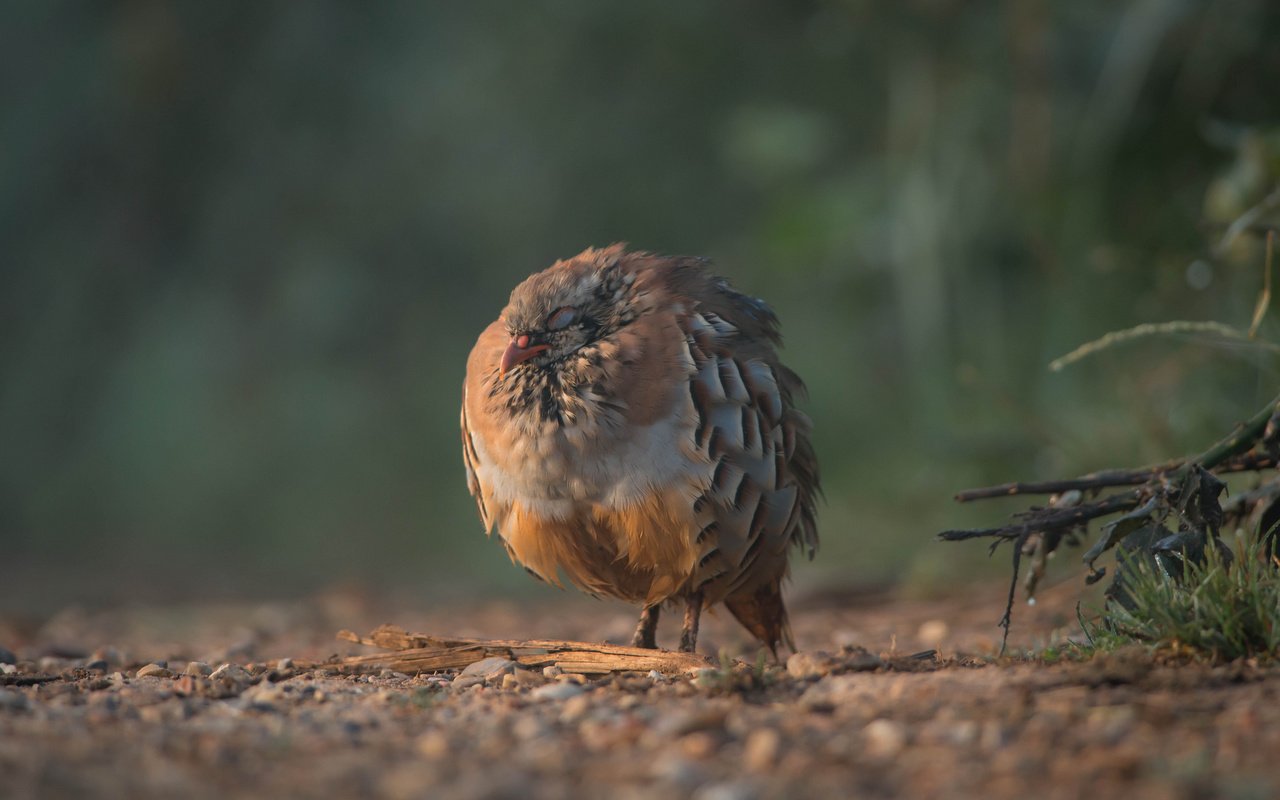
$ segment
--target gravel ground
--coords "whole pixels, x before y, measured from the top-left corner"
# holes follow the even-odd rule
[[[410,630],[461,636],[626,640],[634,621],[630,609],[567,595],[550,602],[414,611],[345,591],[292,603],[64,611],[45,619],[0,619],[0,797],[79,797],[376,796],[395,798],[689,797],[710,800],[811,797],[1181,798],[1204,797],[1280,797],[1280,671],[1244,662],[1222,666],[1161,663],[1136,648],[1075,664],[994,658],[1001,588],[989,587],[932,601],[907,601],[884,593],[826,592],[796,598],[794,618],[801,655],[765,669],[712,670],[691,678],[638,673],[589,679],[517,669],[497,659],[461,675],[345,674],[300,663],[368,650],[333,640],[335,631],[392,622]],[[1017,610],[1013,650],[1056,642],[1073,630],[1078,583],[1058,587],[1036,607]],[[740,652],[749,644],[731,624],[714,617],[703,626],[705,652]]]

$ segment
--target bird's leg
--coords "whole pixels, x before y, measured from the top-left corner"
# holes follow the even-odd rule
[[[642,611],[632,639],[632,646],[642,648],[657,649],[656,632],[660,611],[660,606],[655,604],[644,607]]]
[[[696,592],[686,597],[686,605],[679,648],[681,652],[695,652],[699,626],[699,622],[703,598],[701,592]]]

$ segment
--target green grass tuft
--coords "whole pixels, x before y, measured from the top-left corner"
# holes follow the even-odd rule
[[[1166,575],[1147,560],[1134,563],[1126,578],[1126,589],[1132,602],[1129,607],[1111,601],[1101,619],[1107,633],[1086,630],[1104,649],[1109,640],[1118,645],[1134,641],[1222,660],[1280,655],[1280,562],[1268,557],[1256,537],[1237,536],[1234,559],[1228,559],[1212,546],[1205,549],[1206,557],[1202,563],[1186,562],[1181,580]]]

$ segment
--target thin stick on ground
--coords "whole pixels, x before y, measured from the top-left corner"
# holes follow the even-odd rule
[[[324,664],[311,664],[307,666],[325,666],[354,671],[376,668],[388,668],[407,673],[433,672],[464,669],[472,663],[495,656],[509,659],[528,668],[555,666],[568,673],[589,674],[635,671],[655,671],[671,675],[687,674],[711,665],[707,659],[696,654],[596,643],[555,640],[472,639],[408,633],[397,626],[382,625],[365,638],[346,630],[338,634],[338,639],[383,649],[389,652],[346,658]]]

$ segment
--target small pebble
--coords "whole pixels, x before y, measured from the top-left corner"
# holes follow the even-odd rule
[[[255,705],[266,706],[270,706],[285,699],[285,695],[283,690],[273,684],[263,682],[245,693],[251,703]]]
[[[39,659],[38,665],[40,672],[48,674],[56,674],[62,671],[65,666],[65,660],[54,656],[46,656]]]
[[[743,764],[749,770],[759,772],[767,772],[775,765],[781,749],[782,739],[778,731],[772,728],[763,728],[751,732],[744,743],[743,754]]]
[[[0,646],[0,664],[15,664],[18,660],[14,652],[4,647]]]
[[[558,682],[533,689],[529,697],[538,700],[558,701],[565,700],[583,694],[585,690],[578,684],[571,682]]]
[[[704,760],[714,756],[720,747],[721,739],[716,734],[705,731],[700,731],[683,736],[679,741],[681,752],[686,756],[695,760]]]
[[[531,670],[523,669],[519,669],[512,675],[519,686],[528,687],[543,685],[546,679],[540,674]]]
[[[586,717],[591,708],[591,699],[583,693],[567,698],[561,707],[560,720],[566,723],[574,724]]]
[[[516,668],[516,661],[499,657],[489,657],[468,665],[460,674],[464,677],[477,676],[487,680],[497,680],[506,675],[514,672]]]
[[[197,661],[192,661],[187,664],[183,671],[183,674],[199,677],[208,676],[214,671],[208,663]]]
[[[278,660],[275,664],[275,669],[282,671],[289,670],[294,667],[294,662],[292,658],[285,657]]]
[[[868,754],[881,758],[889,758],[898,754],[906,744],[906,730],[902,724],[888,719],[876,719],[867,724],[863,731],[866,741]]]
[[[544,677],[549,678],[555,678],[564,674],[562,668],[554,665],[544,667],[543,672]]]
[[[145,665],[138,670],[136,674],[138,678],[148,677],[167,678],[171,677],[175,674],[159,663],[151,663]]]
[[[246,683],[252,680],[252,676],[243,668],[236,664],[232,663],[224,663],[212,672],[209,677],[215,680],[222,679],[227,679],[237,683]]]
[[[101,672],[105,673],[109,669],[110,665],[106,660],[100,659],[95,659],[86,663],[84,668],[90,671]]]
[[[838,662],[832,654],[821,651],[804,651],[794,653],[788,658],[786,666],[788,674],[793,677],[801,680],[821,677],[831,673],[838,667]]]
[[[467,676],[461,676],[453,681],[451,685],[454,690],[464,690],[476,686],[483,685],[485,679],[477,675],[471,675]]]

